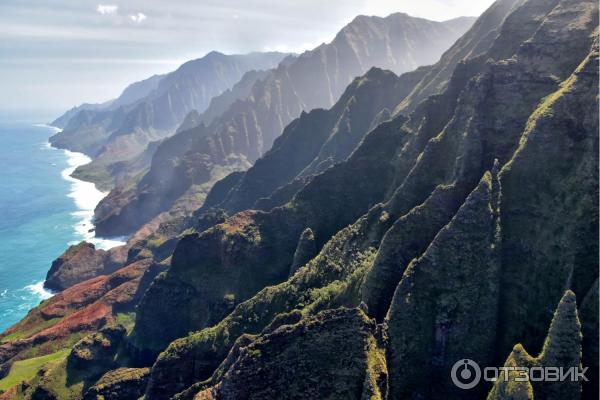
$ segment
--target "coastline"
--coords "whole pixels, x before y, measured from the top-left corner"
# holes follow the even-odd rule
[[[98,238],[95,236],[93,220],[95,208],[99,203],[109,193],[99,191],[93,183],[80,180],[72,177],[71,175],[78,167],[90,163],[91,159],[83,153],[78,153],[63,149],[57,149],[51,146],[48,141],[48,145],[53,149],[58,150],[62,150],[66,156],[69,167],[65,169],[61,172],[63,179],[71,183],[71,190],[67,196],[71,198],[75,204],[78,210],[71,214],[78,220],[74,226],[76,234],[89,243],[93,244],[99,249],[107,250],[111,248],[126,244],[126,238]],[[78,240],[69,243],[69,245],[78,244]]]
[[[109,192],[102,192],[96,188],[95,184],[77,179],[71,176],[74,171],[79,167],[87,164],[93,160],[85,154],[55,147],[48,140],[45,145],[49,149],[63,152],[67,158],[68,168],[61,171],[62,178],[71,184],[71,190],[66,196],[71,198],[78,210],[70,214],[78,220],[74,225],[75,234],[83,240],[94,245],[99,249],[108,250],[115,247],[126,244],[126,237],[110,238],[98,238],[95,236],[93,220],[95,208],[103,198],[107,196]],[[62,129],[46,124],[35,124],[35,126],[46,128],[52,130],[54,134],[59,133]],[[80,241],[70,241],[68,245],[78,244]]]
[[[72,199],[77,209],[71,213],[75,220],[73,227],[75,235],[81,239],[68,242],[67,246],[75,245],[83,241],[94,244],[97,249],[108,250],[115,247],[126,244],[126,238],[98,238],[95,236],[93,220],[95,206],[109,193],[99,191],[93,183],[80,180],[72,177],[71,175],[78,167],[91,162],[91,158],[84,154],[63,149],[53,147],[49,140],[44,144],[45,148],[55,151],[62,151],[66,156],[68,167],[60,172],[63,179],[71,184],[70,190],[67,196]],[[25,289],[38,296],[42,302],[56,294],[44,287],[45,280],[27,285]],[[46,124],[35,124],[34,126],[42,128],[51,129],[55,133],[60,132],[60,129]],[[49,268],[53,260],[49,260]]]
[[[0,333],[17,323],[28,311],[55,294],[44,288],[45,279],[53,260],[62,254],[68,246],[85,240],[100,249],[108,249],[125,243],[119,238],[96,238],[93,229],[93,211],[97,204],[106,194],[96,189],[95,185],[72,178],[70,174],[79,166],[91,161],[83,154],[55,148],[49,144],[49,137],[61,130],[44,124],[38,124],[33,120],[13,122],[9,117],[0,131],[3,148],[7,153],[2,159],[2,170],[0,183],[4,196],[0,200],[0,208],[3,214],[3,220],[0,224],[0,237],[4,235],[0,250],[7,259],[0,267]]]

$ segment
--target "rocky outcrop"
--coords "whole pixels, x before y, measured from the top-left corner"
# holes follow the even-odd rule
[[[107,276],[101,276],[75,285],[65,290],[31,310],[24,319],[4,332],[0,338],[0,365],[8,362],[16,357],[22,357],[27,354],[48,354],[73,345],[73,340],[100,329],[115,322],[119,314],[133,311],[140,297],[140,292],[145,291],[153,277],[160,272],[161,268],[151,268],[151,260],[142,260],[133,263]]]
[[[140,398],[143,394],[147,381],[149,369],[145,368],[135,369],[137,368],[120,368],[108,372],[101,377],[94,385],[85,392],[84,400],[109,400],[136,399]]]
[[[126,259],[126,249],[118,249],[111,251],[105,251],[100,249],[96,249],[92,243],[82,242],[78,244],[70,246],[63,254],[53,262],[51,267],[47,274],[44,286],[48,289],[55,291],[61,291],[86,280],[102,275],[107,275],[120,268]]]
[[[119,347],[123,342],[126,332],[124,327],[118,326],[104,328],[86,337],[77,343],[73,348],[67,359],[67,367],[76,370],[94,371],[94,375],[102,375],[102,373],[115,367],[115,359],[116,353]]]

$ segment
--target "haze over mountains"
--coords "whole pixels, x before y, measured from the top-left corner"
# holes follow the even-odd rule
[[[441,54],[474,22],[469,18],[461,18],[443,23],[430,21],[399,13],[385,17],[358,17],[340,31],[331,44],[324,44],[295,58],[289,58],[252,85],[246,96],[224,108],[220,116],[202,120],[211,124],[201,124],[192,131],[182,131],[157,147],[148,173],[118,187],[98,206],[96,213],[97,228],[100,235],[117,236],[131,233],[162,212],[169,210],[180,197],[198,199],[191,209],[197,208],[214,182],[231,172],[246,169],[270,148],[275,138],[280,135],[284,127],[303,111],[321,107],[330,107],[339,97],[350,82],[373,66],[384,68],[400,73],[437,61]],[[215,103],[223,100],[216,98]]]
[[[156,146],[149,172],[127,186],[115,189],[98,209],[99,228],[134,230],[162,210],[170,210],[135,232],[126,245],[101,254],[86,244],[70,247],[50,273],[53,283],[67,282],[63,291],[29,312],[28,316],[0,336],[0,377],[13,374],[21,359],[34,363],[37,355],[50,354],[54,360],[34,369],[26,384],[12,386],[0,399],[196,399],[483,399],[589,399],[598,398],[598,255],[599,229],[598,2],[590,0],[497,0],[434,64],[399,73],[368,66],[348,83],[326,109],[301,110],[266,149],[268,128],[280,125],[286,104],[299,104],[301,90],[294,90],[291,103],[274,96],[293,83],[291,70],[302,57],[286,60],[251,86],[241,83],[223,96],[239,99],[206,127],[200,113],[189,113],[178,132]],[[469,358],[480,366],[589,368],[589,381],[484,381],[471,390],[462,390],[450,379],[454,364]],[[362,49],[353,28],[340,35],[349,48]],[[357,18],[369,38],[382,31],[383,18],[373,26]],[[326,46],[309,57],[326,72]],[[313,87],[324,103],[335,85]],[[77,269],[96,277],[74,284]],[[310,75],[296,85],[310,95]],[[279,117],[260,124],[259,111]],[[340,75],[316,73],[313,80]]]
[[[109,188],[125,174],[134,174],[139,171],[134,167],[127,168],[127,163],[141,154],[149,143],[171,135],[189,111],[193,110],[204,111],[211,99],[234,86],[247,71],[254,70],[262,70],[271,68],[279,63],[286,55],[281,53],[252,53],[244,55],[226,55],[216,52],[211,52],[201,59],[190,61],[181,66],[175,71],[164,76],[154,76],[144,81],[136,83],[127,88],[119,98],[106,104],[93,106],[85,105],[80,109],[72,110],[54,122],[58,125],[65,125],[63,130],[50,139],[53,146],[85,153],[93,158],[93,162],[75,172],[75,176],[97,183],[101,188]]]

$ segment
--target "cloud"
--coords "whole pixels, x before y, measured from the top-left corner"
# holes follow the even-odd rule
[[[97,12],[103,15],[113,14],[117,12],[119,6],[113,5],[98,4],[97,8],[96,9]]]
[[[144,21],[147,17],[146,15],[140,12],[141,13],[133,14],[135,15],[130,15],[129,17],[132,21],[136,23],[140,23]]]

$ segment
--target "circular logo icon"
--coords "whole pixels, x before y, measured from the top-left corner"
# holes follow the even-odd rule
[[[479,382],[481,378],[481,370],[479,366],[475,361],[468,359],[463,359],[456,362],[453,366],[451,372],[451,377],[454,385],[461,389],[467,390],[475,387]]]

